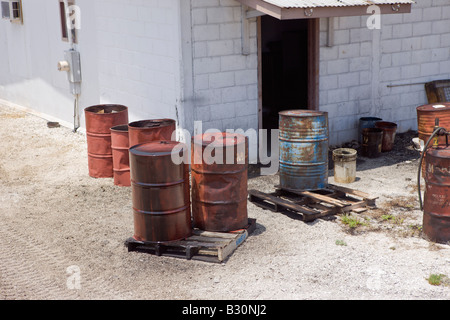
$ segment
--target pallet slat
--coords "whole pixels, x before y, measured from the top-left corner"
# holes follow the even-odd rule
[[[375,203],[376,197],[371,197],[369,194],[352,189],[333,185],[329,185],[329,188],[315,191],[309,191],[285,189],[277,187],[276,191],[272,193],[264,193],[257,190],[249,190],[249,201],[263,208],[277,212],[281,212],[286,209],[298,213],[305,222],[309,222],[319,218],[352,211],[358,213],[365,211],[369,207],[375,207]],[[348,196],[346,194],[362,198],[362,200]],[[322,194],[327,192],[329,194]]]

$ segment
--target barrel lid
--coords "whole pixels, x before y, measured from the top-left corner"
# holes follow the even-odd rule
[[[149,128],[162,127],[172,125],[176,121],[172,119],[147,119],[149,120],[145,120],[135,121],[130,123],[127,125],[131,128]]]
[[[219,132],[214,132],[210,133],[207,133],[194,136],[193,141],[196,144],[201,144],[202,146],[221,147],[237,145],[245,143],[246,136],[242,134],[237,133]]]
[[[128,124],[121,124],[123,125],[119,125],[112,127],[111,126],[111,131],[123,132],[127,132],[128,130]]]
[[[130,148],[130,153],[140,156],[157,156],[170,155],[174,149],[179,152],[179,151],[188,149],[186,145],[180,142],[174,141],[159,140],[157,141],[153,141],[140,144],[134,146]]]
[[[329,114],[327,112],[312,110],[308,110],[299,109],[295,110],[287,110],[279,112],[279,115],[297,117],[302,117],[321,116]]]
[[[95,105],[85,108],[85,112],[96,114],[109,114],[127,111],[127,107],[123,105],[113,104],[104,104],[100,105]]]
[[[450,110],[450,103],[442,102],[443,103],[439,102],[440,103],[436,103],[424,105],[417,107],[418,112],[419,111],[428,112],[434,112],[441,111],[446,110],[444,111]]]

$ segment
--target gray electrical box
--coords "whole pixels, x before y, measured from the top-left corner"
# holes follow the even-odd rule
[[[65,61],[60,61],[58,64],[58,69],[61,71],[67,71],[68,80],[70,85],[70,87],[72,94],[81,94],[81,84],[82,78],[81,71],[81,67],[80,52],[73,50],[67,50],[64,55],[65,57]]]

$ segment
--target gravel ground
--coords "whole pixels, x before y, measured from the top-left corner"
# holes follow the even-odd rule
[[[353,229],[343,223],[342,215],[306,223],[293,216],[262,209],[248,201],[249,217],[257,219],[256,231],[223,263],[210,263],[127,251],[124,241],[133,234],[133,224],[130,188],[114,186],[112,179],[95,179],[88,176],[86,136],[65,127],[48,128],[46,120],[6,106],[0,106],[0,129],[2,151],[0,161],[0,299],[14,300],[131,299],[199,299],[292,300],[450,299],[450,286],[430,284],[426,279],[433,274],[450,275],[450,245],[428,242],[421,233],[422,213],[419,209],[416,180],[419,155],[411,146],[410,140],[414,133],[398,135],[394,150],[376,159],[358,157],[357,180],[344,186],[363,191],[377,197],[377,207],[354,216],[362,223]],[[271,193],[278,182],[278,176],[252,176],[248,181],[249,188]],[[329,183],[335,183],[331,169]]]

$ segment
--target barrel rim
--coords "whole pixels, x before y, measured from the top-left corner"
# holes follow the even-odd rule
[[[242,145],[246,143],[248,138],[245,134],[238,133],[224,132],[213,132],[209,133],[204,133],[195,135],[191,139],[191,143],[197,145],[204,147],[209,146],[213,146],[215,145],[225,147],[230,147]],[[215,139],[205,140],[204,137],[214,137],[217,135],[222,135],[222,141],[227,141],[224,139],[235,137],[238,139],[233,144],[223,143],[217,143]]]
[[[363,121],[382,121],[383,119],[378,117],[372,116],[368,116],[370,117],[362,117],[358,120]]]
[[[164,156],[171,155],[175,146],[182,146],[182,149],[179,151],[187,149],[187,145],[183,143],[178,141],[168,140],[153,140],[155,141],[150,141],[138,144],[133,146],[129,148],[129,152],[134,155],[141,156],[149,156],[147,157],[156,156]],[[171,150],[163,151],[148,152],[140,151],[139,148],[144,146],[145,145],[159,145],[162,144],[172,145],[173,147]]]
[[[111,131],[113,132],[120,133],[124,132],[128,132],[128,124],[122,124],[120,125],[116,125],[110,128]]]
[[[327,116],[329,112],[323,111],[304,109],[291,109],[289,110],[284,110],[279,112],[280,117],[281,116],[298,117],[302,117],[321,116]],[[302,114],[297,113],[297,112],[301,112]]]
[[[386,121],[379,121],[375,123],[375,125],[376,127],[382,129],[394,129],[398,127],[397,123]]]
[[[148,119],[135,121],[128,123],[128,126],[129,130],[140,130],[160,128],[170,126],[176,123],[177,122],[173,119],[167,118],[163,118],[159,119]],[[153,123],[157,124],[153,126],[146,126],[144,125],[149,123]]]
[[[437,102],[435,103],[434,103],[422,105],[416,108],[417,111],[426,112],[437,112],[441,110],[449,110],[450,108],[450,102]],[[437,108],[434,106],[438,106],[441,105],[445,107],[443,108]]]
[[[352,148],[339,148],[334,150],[333,149],[333,154],[340,156],[351,156],[357,154],[357,150],[356,150]],[[347,152],[349,153],[344,153]],[[340,153],[341,152],[343,153]]]
[[[97,110],[100,108],[106,108],[110,109],[110,108],[118,113],[122,112],[126,112],[128,109],[128,107],[124,105],[118,104],[100,104],[96,105],[93,105],[85,108],[84,111],[88,113],[88,114],[103,115],[108,114],[106,115],[113,114],[112,112],[109,112],[101,114],[97,113],[99,111],[95,111],[93,110]],[[115,110],[113,109],[117,108],[120,110]]]
[[[368,132],[377,133],[381,133],[384,131],[380,128],[365,128],[361,130],[363,131],[361,132],[365,133]]]

